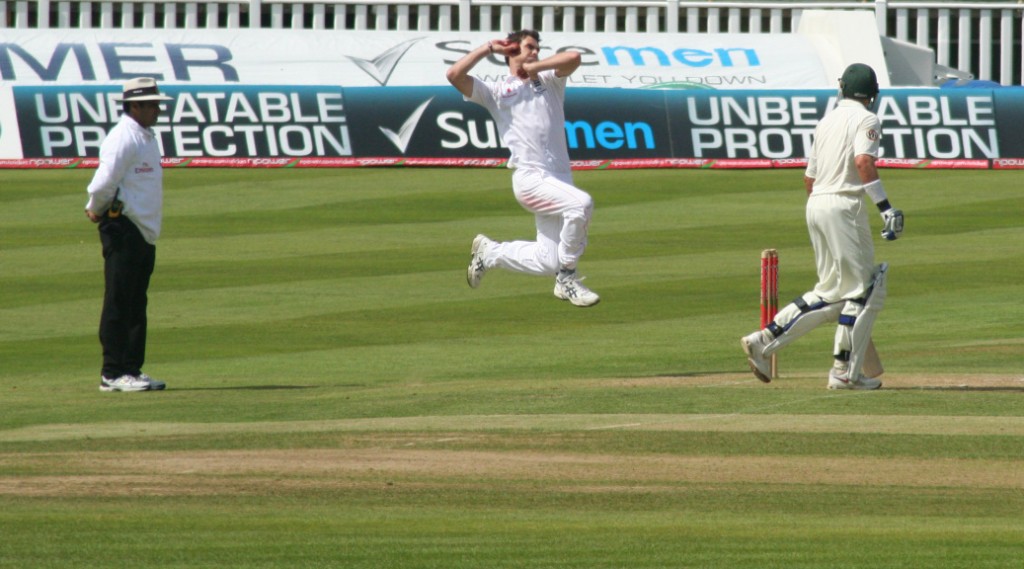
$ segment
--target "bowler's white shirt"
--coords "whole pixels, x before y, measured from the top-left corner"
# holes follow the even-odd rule
[[[557,76],[553,69],[538,74],[540,85],[534,85],[532,81],[510,76],[499,82],[485,82],[474,76],[473,96],[464,98],[481,105],[489,111],[497,124],[502,142],[510,149],[509,168],[532,168],[554,173],[571,172],[565,133],[564,97],[567,78]]]
[[[162,218],[162,170],[159,143],[153,130],[145,128],[128,115],[124,114],[102,143],[99,152],[99,165],[88,188],[89,200],[85,208],[99,215],[106,211],[116,196],[124,204],[123,213],[136,225],[147,242],[153,244],[160,235]]]
[[[814,140],[805,173],[807,177],[814,179],[813,194],[819,194],[864,191],[855,163],[855,157],[863,154],[877,157],[881,137],[880,122],[877,116],[856,100],[844,99],[819,122],[815,130]]]

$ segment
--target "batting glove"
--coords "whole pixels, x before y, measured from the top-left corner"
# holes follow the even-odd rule
[[[883,228],[880,235],[885,239],[891,241],[895,240],[902,234],[904,227],[904,214],[900,209],[890,208],[880,213],[883,220]]]

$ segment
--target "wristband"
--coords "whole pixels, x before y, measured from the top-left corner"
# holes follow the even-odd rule
[[[864,185],[863,187],[865,191],[875,204],[879,204],[887,199],[887,196],[880,179],[877,179]]]
[[[493,55],[494,54],[493,43],[489,41],[488,44],[489,53]]]

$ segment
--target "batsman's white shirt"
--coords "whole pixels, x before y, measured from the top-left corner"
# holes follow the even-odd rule
[[[487,108],[497,124],[501,140],[510,150],[509,168],[533,168],[552,173],[569,173],[571,169],[565,134],[564,98],[567,79],[558,77],[553,69],[538,74],[539,85],[511,75],[499,82],[485,82],[475,77],[472,96],[465,99]]]
[[[807,203],[806,216],[811,241],[815,254],[818,281],[813,293],[830,303],[863,297],[870,285],[874,269],[874,250],[868,215],[868,206],[855,162],[857,155],[877,156],[881,136],[879,118],[857,101],[844,99],[820,121],[816,128],[805,176],[814,179],[813,189]]]
[[[815,179],[813,194],[849,192],[863,193],[863,184],[860,180],[854,160],[857,155],[868,155],[877,157],[881,136],[880,122],[877,116],[865,108],[863,104],[853,100],[843,99],[822,120],[816,128],[805,176]]]
[[[85,208],[98,214],[105,212],[116,196],[124,204],[123,213],[136,225],[147,242],[154,245],[160,234],[162,219],[162,171],[160,147],[153,130],[142,126],[128,115],[124,114],[102,143],[99,152],[99,165],[87,190],[90,197]]]

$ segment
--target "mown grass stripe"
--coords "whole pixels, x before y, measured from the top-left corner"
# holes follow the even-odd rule
[[[639,431],[680,431],[770,433],[845,433],[965,436],[999,435],[1024,437],[1024,417],[863,415],[710,414],[608,414],[480,415],[397,417],[338,420],[217,423],[121,422],[90,424],[87,430],[76,424],[51,424],[0,431],[0,442],[13,442],[193,435],[212,432],[223,434],[252,432],[257,433],[374,432],[405,431],[477,432],[518,430],[539,431],[569,431],[609,429]]]

